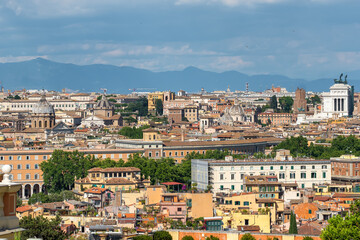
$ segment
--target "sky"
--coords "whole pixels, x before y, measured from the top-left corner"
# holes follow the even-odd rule
[[[54,61],[83,65],[92,64],[110,64],[118,66],[131,66],[156,71],[180,70],[192,66],[211,71],[221,72],[234,70],[248,74],[280,74],[295,78],[315,79],[319,78],[336,77],[342,72],[349,72],[360,69],[360,0],[129,0],[0,0],[0,62],[18,62],[41,57]]]

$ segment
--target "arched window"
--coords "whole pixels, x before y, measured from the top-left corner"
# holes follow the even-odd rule
[[[36,121],[34,121],[34,128],[36,128]]]
[[[40,120],[39,122],[39,128],[43,127],[42,126],[42,122]]]
[[[44,122],[44,127],[47,128],[47,121]]]

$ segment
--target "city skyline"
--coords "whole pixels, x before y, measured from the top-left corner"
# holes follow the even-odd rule
[[[358,47],[353,39],[359,38],[359,23],[356,10],[360,3],[350,0],[339,2],[328,0],[308,0],[295,3],[284,0],[263,0],[251,1],[239,0],[207,1],[203,0],[193,1],[134,1],[130,3],[122,1],[107,1],[100,3],[96,1],[53,1],[49,3],[45,1],[9,1],[0,3],[2,33],[8,37],[1,40],[0,62],[16,62],[41,57],[54,61],[78,64],[82,65],[100,63],[121,66],[130,66],[156,71],[181,70],[189,66],[193,66],[206,70],[218,72],[234,70],[248,74],[281,74],[294,78],[314,79],[333,76],[339,73],[358,70],[360,56]]]

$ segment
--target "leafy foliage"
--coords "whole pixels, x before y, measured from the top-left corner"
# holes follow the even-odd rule
[[[311,237],[307,236],[302,239],[304,240],[315,240]]]
[[[136,236],[131,239],[135,240],[152,240],[152,237],[148,235],[138,235],[140,236]]]
[[[158,231],[156,232],[155,232],[153,236],[153,240],[172,240],[172,236],[168,233],[170,232],[164,231]]]
[[[274,151],[278,149],[288,149],[294,157],[305,157],[303,156],[312,157],[318,159],[328,159],[331,157],[338,157],[345,154],[349,154],[360,155],[360,139],[358,139],[354,136],[347,136],[349,137],[340,136],[332,140],[330,147],[319,145],[310,144],[308,147],[307,139],[301,136],[299,137],[293,137],[289,138],[277,145],[274,149]]]
[[[55,150],[51,157],[48,161],[43,161],[40,165],[43,175],[44,182],[47,187],[49,192],[59,192],[63,190],[71,190],[74,184],[75,178],[84,178],[87,174],[87,170],[91,168],[95,159],[91,156],[85,156],[84,154],[77,151],[69,152],[67,151]]]
[[[251,233],[248,233],[244,234],[241,238],[241,240],[255,240],[257,239],[250,234]]]
[[[53,239],[62,240],[67,238],[68,237],[66,233],[62,231],[60,227],[61,219],[58,215],[56,218],[49,220],[48,219],[43,217],[44,216],[39,216],[35,218],[33,218],[30,216],[26,216],[21,219],[19,223],[21,228],[22,228],[26,229],[21,234],[21,239],[37,238],[46,239]]]
[[[291,112],[294,101],[292,97],[288,96],[284,96],[280,98],[279,97],[279,102],[282,112],[289,113]]]
[[[360,200],[356,200],[351,206],[350,211],[351,212],[344,217],[344,219],[341,215],[337,215],[328,220],[329,225],[323,230],[320,237],[324,240],[330,240],[334,239],[341,240],[345,240],[349,239],[358,240],[360,239]]]
[[[269,102],[270,108],[274,109],[275,112],[278,108],[278,103],[276,95],[273,95],[270,100],[270,104]]]
[[[42,192],[34,194],[29,198],[28,203],[29,205],[34,204],[38,202],[45,203],[56,202],[60,202],[66,200],[78,200],[78,198],[74,195],[75,194],[71,191],[66,190],[59,193],[55,193],[45,194]]]
[[[219,240],[219,238],[212,235],[209,236],[211,237],[207,237],[204,239],[209,240]]]
[[[161,99],[156,99],[155,104],[156,113],[158,116],[162,116],[163,114],[163,103]]]
[[[143,138],[143,134],[142,130],[149,128],[149,126],[143,126],[138,128],[134,127],[123,127],[118,133],[121,135],[129,137],[131,139],[141,139]]]
[[[195,239],[191,236],[185,236],[181,239],[184,240],[193,240]]]
[[[133,112],[138,112],[138,115],[141,116],[147,116],[148,114],[148,101],[146,97],[140,97],[137,101],[129,103],[127,109],[126,107],[126,111]]]

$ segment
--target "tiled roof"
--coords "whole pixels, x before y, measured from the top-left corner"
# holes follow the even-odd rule
[[[86,190],[83,192],[88,193],[101,194],[107,190],[105,188],[93,187],[91,188]]]
[[[23,206],[16,208],[16,212],[22,212],[20,213],[25,212],[33,209],[32,208],[32,207],[28,205],[24,206]]]
[[[135,182],[122,178],[113,178],[105,180],[105,183],[108,184],[135,184]]]

